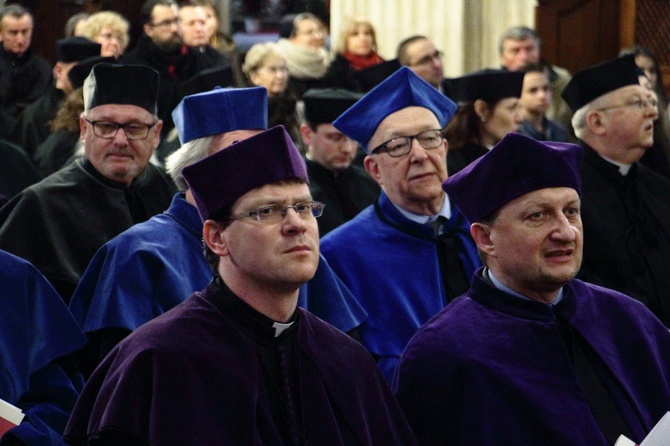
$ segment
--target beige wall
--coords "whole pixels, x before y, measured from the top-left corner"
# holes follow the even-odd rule
[[[509,26],[516,25],[534,26],[534,19],[536,0],[331,0],[331,35],[336,36],[339,31],[339,24],[347,14],[360,13],[370,18],[376,29],[379,51],[385,59],[394,59],[396,47],[399,41],[414,34],[424,34],[431,38],[445,54],[444,60],[445,76],[454,77],[479,69],[489,67],[500,67],[497,48],[499,35]]]

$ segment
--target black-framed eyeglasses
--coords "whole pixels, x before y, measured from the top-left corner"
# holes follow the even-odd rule
[[[88,123],[92,125],[94,135],[104,139],[113,139],[119,129],[123,129],[126,137],[129,140],[141,140],[147,137],[150,129],[156,125],[158,121],[154,121],[152,124],[132,123],[121,124],[108,121],[92,121],[85,117],[84,120]]]
[[[178,26],[179,22],[179,18],[175,18],[173,19],[167,19],[157,23],[150,23],[151,28],[152,27],[159,28],[167,28],[173,25]]]
[[[437,50],[433,53],[425,56],[420,59],[416,62],[411,64],[411,66],[416,66],[427,65],[435,60],[441,60],[443,56],[443,52],[438,50]]]
[[[631,107],[636,108],[641,111],[648,107],[648,106],[657,109],[658,103],[656,100],[652,99],[648,100],[642,99],[639,99],[632,101],[621,104],[600,108],[599,107],[598,111],[605,111],[618,108],[625,107]]]
[[[302,219],[316,218],[322,216],[326,204],[316,201],[306,201],[297,203],[293,205],[279,204],[266,205],[250,211],[232,215],[229,220],[235,220],[245,218],[253,218],[262,223],[278,222],[283,220],[289,209],[293,209]]]
[[[410,153],[413,139],[416,139],[423,148],[427,150],[438,148],[444,140],[441,129],[434,129],[425,131],[412,136],[405,136],[394,138],[383,143],[373,149],[370,153],[374,155],[383,151],[392,157],[402,157]]]

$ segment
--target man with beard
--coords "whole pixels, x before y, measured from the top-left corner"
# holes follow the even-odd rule
[[[155,69],[160,75],[160,86],[158,104],[158,116],[164,123],[162,135],[165,136],[174,126],[171,114],[180,101],[179,86],[182,82],[191,78],[203,70],[213,68],[216,64],[203,53],[184,44],[180,32],[178,7],[174,0],[148,0],[143,5],[140,12],[144,33],[140,38],[135,48],[122,57],[121,63],[146,65]]]
[[[582,259],[581,181],[579,166],[582,150],[575,144],[553,142],[543,143],[519,134],[509,134],[486,154],[442,183],[445,191],[471,223],[470,230],[485,265],[475,273],[472,287],[419,330],[408,344],[399,363],[394,383],[399,401],[421,445],[612,445],[622,433],[639,444],[670,407],[670,333],[642,304],[621,293],[574,279]]]

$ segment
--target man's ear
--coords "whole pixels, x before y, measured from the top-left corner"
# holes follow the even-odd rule
[[[304,147],[308,148],[313,138],[313,133],[312,129],[306,124],[304,123],[300,125],[300,132]]]
[[[375,156],[368,155],[364,158],[364,162],[363,162],[365,169],[372,178],[381,186],[383,186],[379,169],[379,166],[375,157]]]
[[[228,255],[228,249],[222,234],[223,230],[221,229],[220,224],[213,220],[206,220],[203,225],[203,241],[211,251],[221,257]]]
[[[470,231],[472,236],[479,250],[487,255],[495,256],[495,247],[491,237],[491,228],[487,225],[478,222],[471,224]]]
[[[603,113],[594,110],[587,113],[585,119],[586,124],[590,131],[596,135],[601,136],[606,132],[607,127],[605,122],[607,118],[605,118]]]
[[[87,123],[84,117],[80,115],[79,119],[80,129],[80,138],[83,142],[84,141],[87,130]]]

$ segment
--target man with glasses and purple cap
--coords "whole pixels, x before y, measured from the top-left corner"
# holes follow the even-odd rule
[[[322,251],[331,266],[357,298],[368,316],[359,329],[362,343],[374,356],[386,378],[390,381],[398,359],[406,343],[419,326],[439,311],[450,301],[467,290],[474,270],[481,265],[466,222],[441,188],[442,181],[447,178],[446,154],[448,145],[441,132],[455,111],[456,105],[406,67],[402,67],[358,101],[333,122],[334,127],[361,145],[368,154],[364,161],[365,169],[382,188],[380,198],[350,221],[332,231],[323,239]]]
[[[582,182],[579,170],[582,148],[570,143],[542,142],[517,134],[511,134],[502,139],[492,150],[443,183],[444,189],[470,223],[470,230],[486,267],[477,270],[471,288],[422,327],[409,342],[400,361],[394,383],[398,399],[421,445],[611,445],[623,434],[639,443],[670,408],[670,333],[645,306],[624,294],[575,279],[581,263],[584,234],[581,217]]]
[[[176,189],[163,170],[148,162],[159,142],[162,123],[156,116],[156,102],[159,78],[157,73],[149,67],[139,66],[97,64],[84,83],[84,111],[80,118],[80,134],[85,153],[83,157],[20,193],[4,206],[0,212],[0,247],[33,263],[52,284],[67,303],[80,278],[94,254],[104,243],[136,223],[144,221],[167,208]]]
[[[145,222],[134,226],[106,243],[92,259],[72,297],[69,308],[90,340],[80,364],[86,377],[119,341],[143,324],[172,308],[196,291],[203,289],[211,278],[211,271],[202,252],[202,223],[199,218],[192,193],[182,174],[182,170],[216,152],[259,133],[267,128],[267,91],[261,87],[229,89],[219,88],[185,97],[172,114],[183,146],[168,158],[167,169],[179,190],[168,209]],[[301,288],[299,304],[344,332],[353,331],[366,316],[353,297],[330,270],[325,260],[321,260],[315,278]]]
[[[640,85],[634,55],[629,55],[590,67],[575,74],[561,95],[575,112],[572,121],[575,132],[585,152],[581,166],[584,211],[582,215],[585,230],[588,234],[584,246],[584,259],[579,278],[619,291],[643,302],[666,326],[670,326],[670,276],[666,266],[670,264],[670,180],[644,166],[638,161],[653,144],[653,129],[659,113],[653,93]]]
[[[66,429],[65,438],[74,444],[108,444],[141,445],[148,444],[330,445],[415,445],[413,435],[374,361],[359,343],[297,306],[300,286],[313,277],[319,262],[319,243],[317,221],[325,207],[311,198],[304,160],[281,125],[235,144],[183,169],[182,173],[192,193],[204,226],[202,232],[208,260],[215,274],[207,287],[161,316],[145,324],[117,345],[95,371],[84,389]]]

